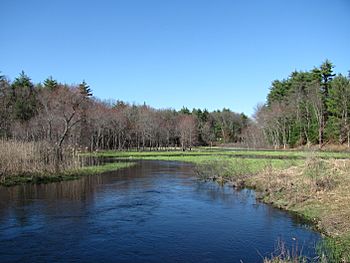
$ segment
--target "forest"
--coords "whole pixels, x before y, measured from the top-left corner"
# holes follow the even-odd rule
[[[294,71],[286,79],[273,81],[265,103],[257,105],[252,119],[242,113],[237,113],[226,108],[210,112],[205,109],[189,109],[185,107],[178,111],[171,109],[156,109],[145,104],[137,105],[118,100],[101,101],[93,96],[91,88],[85,81],[77,85],[63,84],[50,77],[40,83],[34,83],[23,71],[12,82],[6,76],[0,76],[0,135],[2,139],[29,142],[44,142],[60,154],[67,147],[83,151],[136,149],[141,150],[156,150],[179,146],[184,151],[200,145],[208,146],[227,144],[243,147],[284,149],[293,147],[317,145],[321,147],[328,143],[350,145],[350,77],[333,73],[334,65],[327,60],[319,66],[309,71]]]
[[[149,150],[172,147],[180,147],[185,150],[198,145],[211,145],[215,142],[219,141],[223,143],[242,141],[242,131],[250,124],[247,115],[236,113],[226,109],[209,112],[207,110],[195,109],[191,111],[185,107],[178,111],[171,109],[155,109],[145,104],[139,105],[131,104],[118,100],[114,102],[104,101],[94,98],[91,89],[84,81],[78,85],[70,85],[59,83],[51,77],[38,84],[33,84],[28,76],[23,71],[12,83],[2,75],[0,83],[0,115],[1,121],[0,134],[3,139],[11,139],[23,141],[45,141],[56,147],[70,146],[89,151],[105,149],[121,150],[135,148],[139,150]]]
[[[85,81],[77,85],[62,84],[50,77],[37,85],[23,72],[12,82],[4,76],[0,76],[0,135],[2,139],[10,139],[22,141],[44,141],[55,148],[62,149],[67,146],[90,151],[111,149],[116,150],[134,149],[141,150],[149,150],[173,147],[180,147],[184,150],[200,145],[226,144],[231,143],[239,146],[260,147],[289,148],[299,146],[324,145],[328,143],[350,145],[350,81],[349,76],[333,73],[334,64],[327,60],[322,65],[309,71],[293,71],[287,79],[273,81],[265,103],[257,106],[253,118],[248,118],[244,113],[236,113],[226,108],[210,112],[205,109],[195,109],[191,111],[185,107],[178,111],[171,109],[156,109],[144,104],[140,105],[130,104],[119,100],[111,101],[102,101],[94,97],[90,88]]]
[[[321,66],[308,71],[293,71],[287,79],[273,81],[265,104],[258,106],[254,118],[254,123],[255,129],[262,132],[267,143],[275,148],[287,148],[306,145],[307,147],[318,144],[320,149],[327,144],[346,144],[348,148],[350,144],[350,128],[349,124],[350,96],[350,77],[339,74],[333,72],[334,65],[327,59]]]
[[[205,109],[195,109],[191,111],[185,107],[178,111],[171,109],[155,109],[145,104],[137,105],[118,100],[112,101],[102,101],[94,97],[90,88],[85,81],[77,85],[62,84],[50,77],[40,83],[34,84],[28,76],[23,72],[12,82],[4,76],[0,76],[0,135],[2,139],[10,139],[22,141],[44,141],[55,148],[62,149],[67,146],[90,151],[111,149],[115,150],[134,149],[140,150],[179,147],[184,150],[200,145],[227,144],[257,148],[261,147],[288,148],[299,146],[324,145],[328,143],[350,145],[350,77],[333,73],[334,64],[327,60],[321,65],[309,71],[294,71],[286,79],[273,81],[265,103],[257,106],[253,118],[248,118],[244,113],[237,113],[225,108],[211,112]]]

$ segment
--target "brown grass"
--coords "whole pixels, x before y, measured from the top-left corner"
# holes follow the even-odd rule
[[[52,173],[56,172],[58,167],[59,171],[78,167],[79,164],[77,156],[73,154],[73,152],[69,150],[65,150],[61,157],[62,157],[57,167],[56,163],[55,152],[46,142],[22,142],[11,140],[0,140],[0,177],[3,181],[6,177],[13,176],[18,176],[31,174],[36,175]]]
[[[299,250],[298,246],[293,247],[291,251],[288,249],[283,241],[279,241],[276,249],[275,253],[272,254],[270,258],[264,258],[263,262],[266,263],[304,263],[308,262],[306,258],[301,255],[302,253],[302,249]]]
[[[278,207],[291,211],[297,212],[315,223],[316,227],[328,236],[333,238],[332,247],[335,252],[330,253],[337,253],[336,261],[326,261],[327,256],[320,262],[350,262],[350,160],[337,160],[333,159],[325,160],[318,159],[314,157],[309,157],[304,164],[283,170],[279,170],[268,168],[262,173],[254,175],[247,179],[247,185],[257,189],[258,197],[264,201]],[[277,257],[265,262],[295,262],[291,259],[285,260]]]
[[[250,185],[260,190],[261,198],[265,201],[273,204],[281,208],[298,212],[303,214],[317,223],[319,228],[329,235],[333,236],[337,236],[345,234],[350,234],[350,160],[322,160],[314,158],[307,159],[304,165],[290,168],[282,171],[270,170],[258,175],[253,176],[249,180]]]

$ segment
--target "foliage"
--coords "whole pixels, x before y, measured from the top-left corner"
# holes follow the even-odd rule
[[[277,80],[273,81],[267,99],[267,104],[258,109],[255,115],[255,120],[263,130],[268,142],[276,148],[284,148],[305,145],[309,147],[313,144],[319,144],[319,148],[329,142],[334,143],[346,143],[350,147],[349,109],[350,87],[349,78],[345,77],[340,74],[336,76],[333,72],[334,66],[328,59],[318,67],[306,72],[293,72],[290,77],[281,81]]]
[[[49,142],[53,148],[57,149],[58,155],[64,145],[72,145],[76,148],[87,150],[112,149],[126,149],[135,148],[139,150],[167,148],[177,146],[181,146],[184,151],[198,145],[212,145],[217,141],[226,142],[241,142],[241,132],[247,125],[248,117],[243,114],[235,113],[226,108],[221,111],[209,112],[205,109],[195,109],[191,112],[188,108],[184,107],[179,111],[168,109],[157,110],[145,104],[141,105],[130,104],[119,100],[111,103],[98,100],[92,96],[92,91],[89,85],[84,81],[78,85],[69,85],[60,83],[50,76],[41,84],[34,85],[23,71],[12,83],[2,75],[0,79],[0,116],[1,120],[0,137],[28,141],[37,140]]]
[[[321,256],[321,258],[325,258],[324,262],[349,262],[350,260],[350,250],[349,252],[350,244],[350,235],[349,237],[341,238],[330,238],[328,237],[318,244],[317,248],[318,252]]]
[[[38,108],[38,103],[36,95],[36,92],[34,88],[34,84],[32,83],[30,78],[22,71],[19,77],[17,77],[11,86],[11,99],[10,101],[12,105],[12,112],[14,120],[26,121],[30,120],[37,112]]]

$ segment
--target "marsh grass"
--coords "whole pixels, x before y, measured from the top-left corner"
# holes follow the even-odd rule
[[[77,169],[69,170],[64,173],[67,175],[88,175],[99,174],[116,170],[133,166],[137,163],[134,162],[116,162],[112,163],[108,163],[100,165],[82,167]]]
[[[109,163],[97,166],[84,166],[82,159],[73,149],[65,149],[60,157],[60,161],[57,168],[56,157],[55,153],[47,143],[43,142],[21,142],[12,140],[10,141],[0,140],[0,185],[9,186],[26,183],[44,183],[75,179],[83,175],[91,175],[119,169],[133,165],[133,163]]]
[[[306,160],[304,169],[303,174],[311,180],[310,182],[316,191],[327,190],[331,190],[336,186],[337,180],[336,180],[339,175],[339,171],[336,166],[334,160],[328,161],[330,160],[325,160],[312,156]]]
[[[23,142],[12,140],[0,140],[0,176],[2,179],[10,176],[15,176],[27,174],[40,175],[50,173],[54,173],[57,169],[55,160],[57,159],[53,150],[46,142]],[[61,157],[58,169],[61,171],[77,168],[80,166],[79,156],[70,149],[65,149]]]
[[[321,242],[318,244],[317,249],[319,255],[321,255],[320,258],[324,260],[321,262],[349,262],[350,256],[350,250],[349,252],[350,244],[350,236],[349,236],[345,238],[326,238]]]
[[[303,256],[302,254],[303,250],[302,249],[296,241],[289,250],[284,242],[280,240],[279,239],[275,250],[270,257],[265,257],[263,261],[265,263],[298,263],[317,262],[315,261],[319,259],[309,259]]]
[[[107,151],[88,153],[84,153],[87,155],[91,155],[103,157],[114,157],[119,158],[128,157],[132,156],[133,158],[154,157],[166,157],[164,156],[172,157],[195,156],[213,156],[251,158],[280,159],[303,159],[308,158],[311,154],[319,158],[326,159],[334,158],[335,159],[345,159],[350,158],[350,152],[324,151],[318,151],[282,150],[250,150],[246,149],[224,148],[218,147],[214,148],[198,147],[190,151],[183,151],[174,149],[170,150],[148,151]]]
[[[320,247],[319,252],[324,256],[317,262],[350,262],[350,168],[350,160],[322,159],[313,156],[305,160],[304,164],[280,170],[271,170],[248,178],[247,184],[256,188],[260,194],[260,198],[265,202],[270,203],[278,207],[295,212],[314,222],[316,227],[328,237]]]

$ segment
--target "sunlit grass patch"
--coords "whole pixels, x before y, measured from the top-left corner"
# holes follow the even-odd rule
[[[316,151],[308,151],[286,150],[249,150],[245,149],[223,148],[218,147],[214,148],[202,147],[197,147],[190,151],[175,150],[173,149],[169,150],[149,151],[106,151],[90,153],[85,153],[86,155],[90,155],[104,157],[115,157],[119,158],[126,157],[134,157],[132,158],[141,157],[170,157],[199,156],[220,156],[235,157],[258,158],[285,159],[304,159],[311,155],[321,158],[329,159],[328,158],[346,159],[350,158],[350,153],[346,152],[338,152]]]
[[[98,174],[102,173],[116,170],[133,166],[136,163],[132,162],[115,162],[113,163],[108,163],[100,165],[83,167],[75,170],[69,171],[67,172],[68,176],[70,174],[78,174],[85,175]]]
[[[106,172],[113,171],[135,165],[135,163],[129,162],[119,162],[115,163],[109,163],[101,165],[95,166],[90,166],[78,168],[71,169],[63,172],[57,173],[24,173],[16,175],[5,177],[0,181],[0,185],[6,186],[10,186],[27,183],[33,183],[37,184],[42,183],[46,183],[64,181],[77,179],[82,176],[100,174]]]

